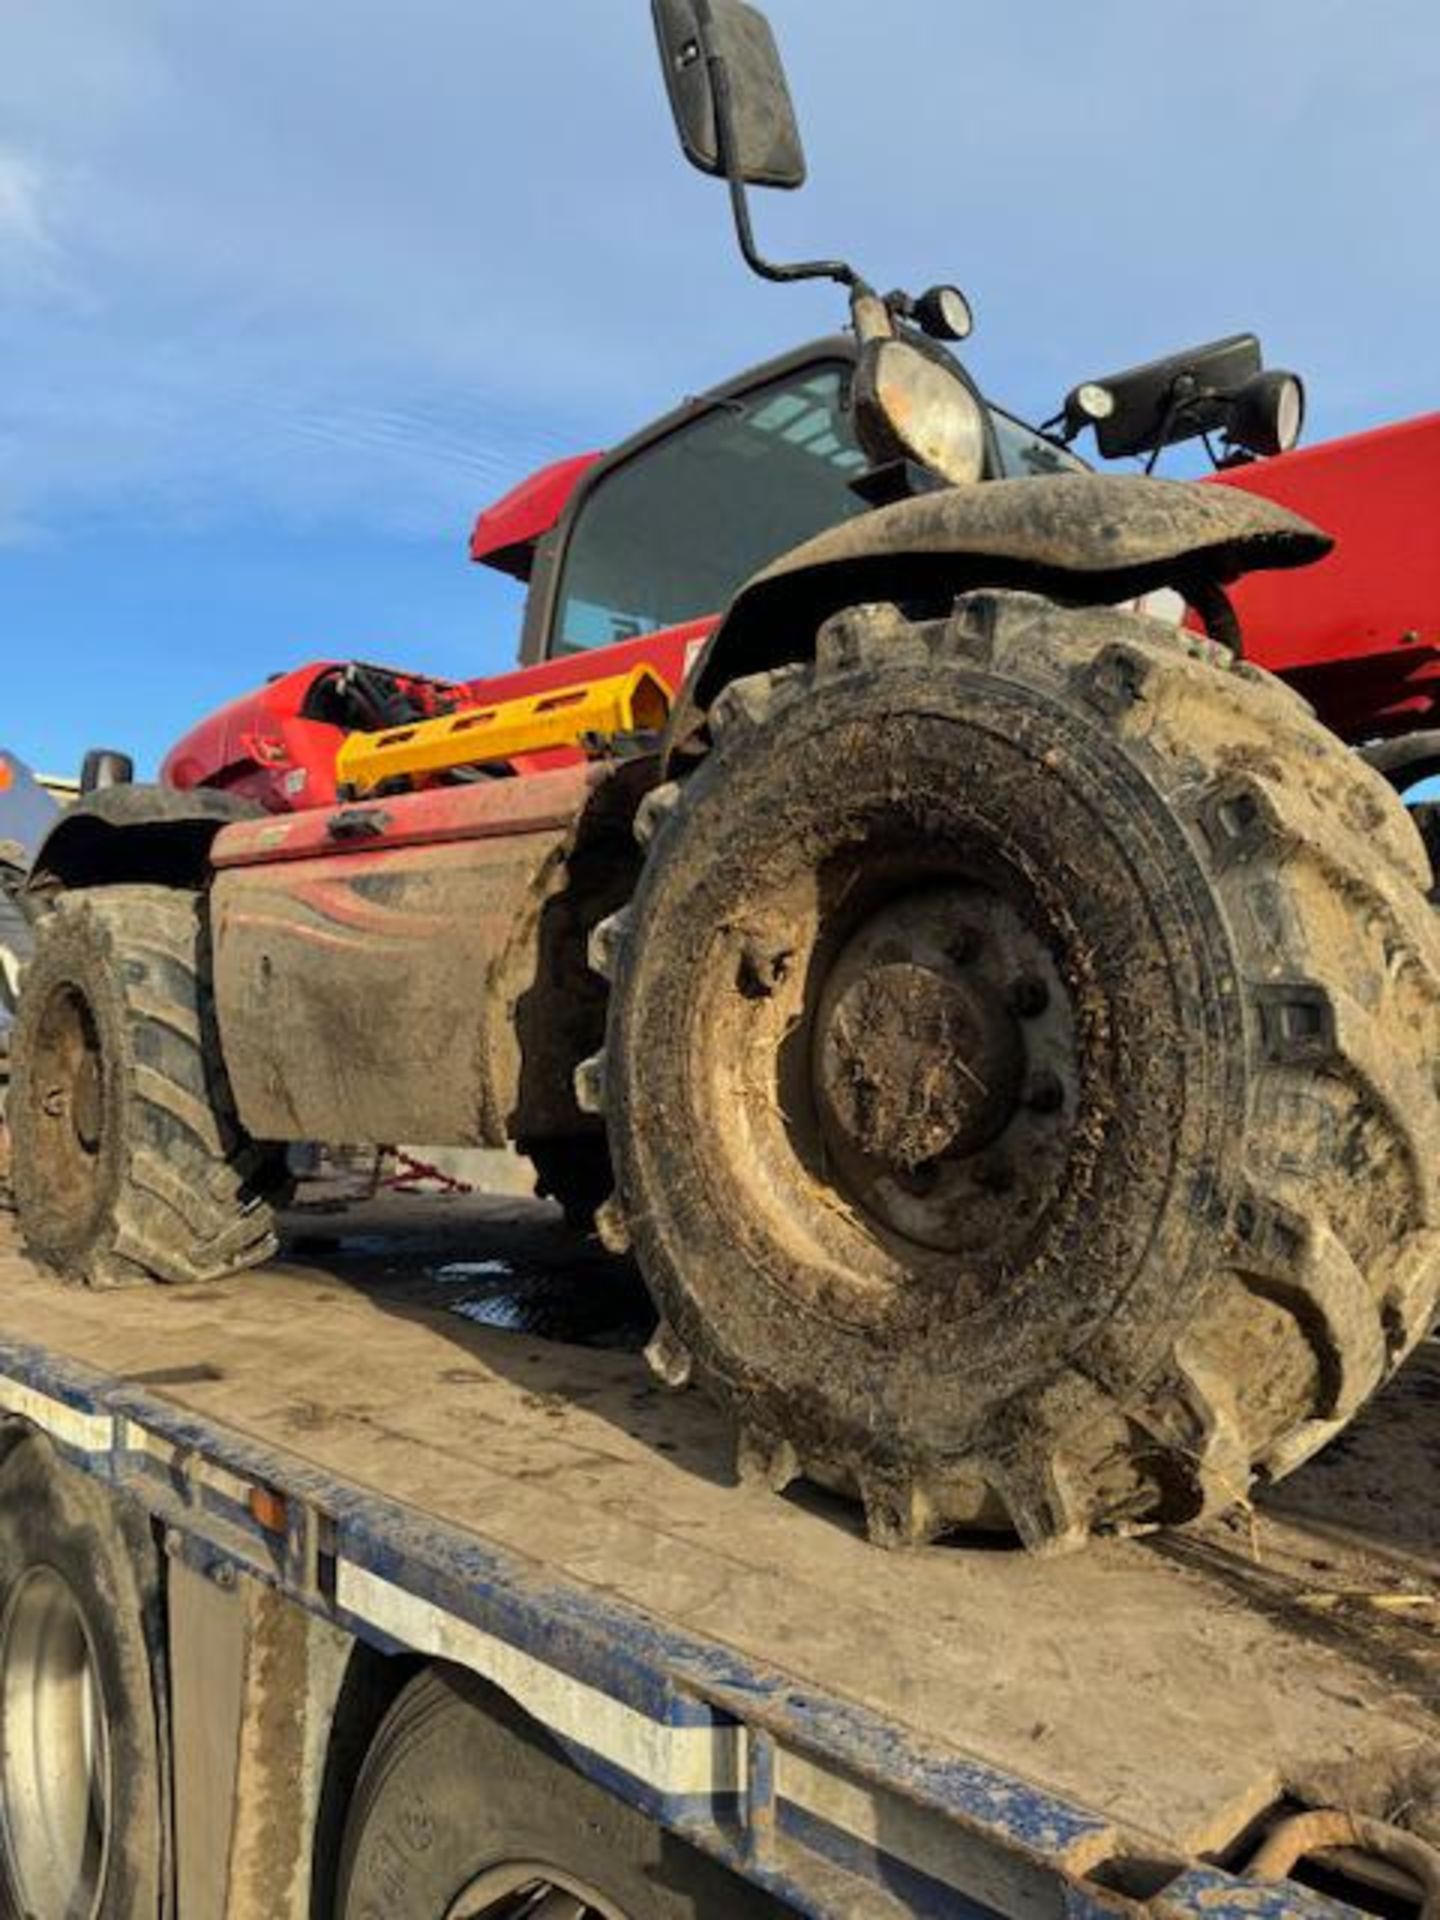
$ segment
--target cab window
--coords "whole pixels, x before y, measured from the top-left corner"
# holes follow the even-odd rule
[[[583,503],[563,556],[549,651],[559,654],[615,643],[723,610],[743,582],[780,553],[866,509],[849,484],[867,465],[854,440],[848,404],[849,368],[834,364],[807,369],[718,404],[606,475]]]

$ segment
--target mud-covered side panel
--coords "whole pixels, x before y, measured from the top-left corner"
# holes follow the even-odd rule
[[[395,850],[369,857],[344,855],[222,873],[213,892],[215,974],[224,1050],[246,1127],[267,1137],[354,1141],[409,1139],[459,1144],[501,1144],[517,1075],[503,980],[504,958],[517,932],[536,919],[546,860],[557,857],[564,836],[556,830],[498,840]]]
[[[632,780],[628,774],[577,794],[577,813],[509,831],[449,841],[409,842],[224,868],[211,892],[215,986],[224,1054],[246,1128],[263,1138],[497,1146],[509,1139],[573,1133],[593,1126],[574,1105],[572,1071],[604,1027],[603,993],[584,967],[589,928],[633,884]]]

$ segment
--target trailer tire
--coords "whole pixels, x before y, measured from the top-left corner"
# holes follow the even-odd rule
[[[156,1920],[163,1882],[162,1743],[147,1632],[156,1633],[160,1603],[158,1566],[145,1521],[59,1461],[47,1440],[34,1435],[17,1441],[0,1467],[0,1715],[5,1729],[0,1767],[0,1884],[5,1912],[56,1920],[77,1912],[96,1920]]]
[[[583,1898],[586,1920],[778,1920],[782,1909],[574,1770],[540,1729],[506,1698],[460,1670],[433,1668],[409,1684],[382,1723],[360,1773],[342,1844],[334,1920],[444,1920],[452,1914],[487,1920],[493,1910],[484,1896],[494,1888],[495,1915],[521,1910],[513,1897],[533,1879]]]
[[[208,936],[203,897],[184,889],[119,884],[63,894],[40,925],[13,1036],[10,1101],[14,1198],[28,1248],[41,1262],[98,1287],[152,1278],[181,1284],[218,1278],[267,1258],[277,1247],[275,1211],[291,1190],[284,1149],[251,1140],[239,1124],[219,1042],[208,972]]]
[[[915,623],[891,606],[856,607],[821,629],[816,658],[732,682],[710,709],[711,750],[692,773],[649,796],[636,822],[650,852],[634,901],[591,942],[613,989],[605,1049],[577,1078],[608,1127],[623,1219],[663,1322],[649,1353],[662,1379],[703,1385],[738,1418],[740,1477],[776,1489],[801,1476],[860,1495],[876,1542],[914,1545],[956,1528],[1010,1526],[1035,1550],[1200,1518],[1287,1474],[1344,1426],[1428,1329],[1440,1289],[1440,942],[1422,839],[1392,790],[1281,682],[1190,634],[1131,612],[1064,608],[1032,594],[988,593],[962,598],[951,618]]]

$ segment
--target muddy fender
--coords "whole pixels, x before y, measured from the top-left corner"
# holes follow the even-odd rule
[[[1222,586],[1248,572],[1306,565],[1325,556],[1333,542],[1310,523],[1268,500],[1228,489],[1130,476],[1063,474],[940,490],[846,521],[783,555],[743,586],[698,661],[670,724],[671,743],[687,740],[721,687],[736,678],[813,656],[815,637],[827,617],[848,606],[885,601],[943,614],[961,592],[986,587],[1025,589],[1071,605],[1115,604],[1166,586],[1184,591],[1198,580]]]

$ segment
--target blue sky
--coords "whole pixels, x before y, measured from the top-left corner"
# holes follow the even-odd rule
[[[501,668],[518,632],[517,591],[465,558],[475,509],[544,460],[617,438],[689,391],[841,320],[833,291],[771,289],[745,275],[730,245],[722,194],[678,159],[654,59],[646,0],[559,0],[522,9],[487,0],[251,0],[241,9],[151,0],[0,0],[0,738],[56,771],[101,740],[153,761],[192,718],[270,671],[327,654],[388,658],[454,675]],[[801,195],[765,197],[759,221],[773,251],[842,250],[883,286],[959,279],[979,313],[970,361],[996,398],[1039,418],[1076,379],[1247,325],[1310,382],[1312,439],[1435,407],[1440,386],[1440,252],[1432,242],[1440,185],[1440,29],[1430,0],[1033,0],[1027,5],[927,0],[771,0],[806,133],[812,181]]]

